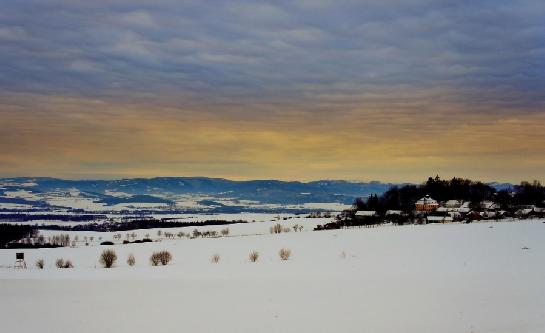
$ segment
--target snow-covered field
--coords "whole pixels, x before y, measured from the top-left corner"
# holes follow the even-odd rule
[[[310,226],[301,232],[272,235],[267,230],[275,221],[231,225],[232,236],[219,238],[168,240],[143,244],[31,250],[24,250],[30,269],[12,270],[16,250],[0,250],[0,317],[2,332],[322,332],[450,332],[454,333],[467,332],[545,332],[545,223],[535,221],[384,227],[312,232]],[[173,254],[172,264],[164,267],[150,267],[149,258],[152,251],[167,249]],[[116,267],[109,269],[99,268],[98,255],[106,248],[115,248],[119,258]],[[71,259],[76,266],[72,269],[55,269],[53,264],[56,258]],[[322,224],[325,220],[289,219],[281,224]],[[287,261],[280,261],[278,251],[285,247],[291,249],[292,257]],[[255,250],[261,254],[257,263],[248,262],[248,253]],[[33,264],[37,258],[45,258],[45,270],[34,269]],[[138,260],[133,268],[124,262],[131,252]],[[210,263],[213,254],[220,254],[219,264]]]

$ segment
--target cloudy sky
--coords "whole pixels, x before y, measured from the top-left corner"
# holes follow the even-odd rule
[[[327,179],[419,181],[435,174],[504,181],[545,178],[545,2],[541,0],[477,1],[455,0],[301,0],[297,1],[69,0],[3,0],[0,15],[0,176],[53,176],[69,178],[106,178],[168,176],[210,176],[237,179],[271,178],[304,180]]]

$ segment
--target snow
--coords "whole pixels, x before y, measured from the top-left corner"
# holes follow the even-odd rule
[[[124,198],[128,198],[132,196],[131,194],[125,192],[117,191],[105,190],[105,194],[108,195],[116,197]]]
[[[39,196],[29,191],[20,189],[22,190],[8,191],[4,192],[4,196],[8,198],[20,198],[25,199],[31,201],[35,201],[40,200]]]
[[[75,192],[71,192],[68,196],[63,193],[52,193],[48,195],[45,199],[46,202],[51,205],[76,209],[82,209],[89,212],[106,210],[111,208],[102,203],[96,201],[90,198],[78,197]]]
[[[119,211],[130,210],[134,210],[154,208],[166,208],[168,205],[164,203],[121,203],[113,205],[108,205],[105,203],[100,202],[96,199],[81,197],[78,192],[72,191],[69,196],[60,194],[56,196],[50,196],[45,199],[46,202],[51,205],[76,209],[82,209],[87,212]]]
[[[100,200],[100,196],[89,192],[83,192],[74,187],[67,190],[57,190],[43,193],[39,192],[33,192],[29,188],[6,191],[2,194],[7,198],[19,198],[34,201],[44,202],[56,209],[62,208],[83,210],[90,213],[109,211],[113,212],[147,210],[164,211],[168,209],[193,210],[204,212],[223,206],[246,208],[250,210],[276,210],[281,211],[286,209],[303,210],[319,210],[340,211],[351,206],[336,202],[313,202],[298,204],[279,204],[263,203],[253,200],[247,200],[231,197],[226,197],[227,192],[217,195],[195,194],[177,194],[153,192],[147,193],[154,196],[172,201],[173,205],[162,203],[122,203],[114,205],[110,205]],[[120,198],[127,198],[133,196],[128,193],[116,190],[105,190],[105,194]],[[0,206],[0,208],[13,209],[30,209],[34,207],[30,204],[25,206]],[[36,206],[38,209],[43,208]],[[212,203],[202,202],[207,201]]]
[[[0,250],[0,309],[3,331],[8,332],[179,332],[402,332],[415,333],[504,332],[545,332],[545,225],[542,220],[488,223],[392,226],[342,230],[292,232],[270,235],[267,227],[277,221],[270,221],[228,226],[236,235],[212,239],[172,240],[142,244],[30,250],[24,250],[29,266],[38,258],[45,258],[46,269],[12,270],[16,250]],[[173,262],[167,267],[151,267],[148,263],[149,254],[158,249],[168,249],[173,255]],[[114,248],[120,258],[113,269],[101,269],[97,260],[101,250]],[[74,261],[75,269],[56,269],[51,266],[60,257]],[[284,247],[292,249],[292,259],[281,262],[277,252]],[[248,253],[254,249],[261,254],[257,263],[248,262]],[[124,262],[131,252],[137,259],[136,267],[130,267]],[[217,252],[221,257],[219,264],[210,263],[210,257]],[[294,218],[281,223],[311,222]],[[261,235],[250,235],[260,229]]]
[[[327,203],[305,203],[295,208],[314,209],[320,209],[334,211],[340,211],[351,208],[351,205],[348,205],[340,203],[333,202],[329,203],[325,202]]]
[[[22,209],[29,210],[33,208],[33,205],[23,204],[5,203],[0,203],[0,209],[9,210],[24,210]]]
[[[11,186],[30,187],[34,187],[39,185],[35,182],[30,181],[21,183],[13,181],[6,181],[5,179],[1,181],[0,182],[0,186],[4,187],[5,186]]]
[[[357,211],[355,215],[358,216],[369,217],[376,216],[378,215],[376,211],[366,210],[362,211]]]
[[[319,224],[324,224],[332,221],[333,218],[309,218],[288,214],[242,213],[244,214],[189,215],[184,218],[180,218],[180,214],[165,215],[167,216],[158,215],[155,217],[176,217],[178,221],[189,222],[202,222],[208,220],[224,220],[229,221],[244,220],[251,223],[221,225],[197,226],[173,228],[165,228],[143,229],[127,231],[109,232],[92,232],[70,231],[46,230],[39,230],[46,237],[63,234],[68,234],[72,240],[78,234],[81,245],[83,239],[82,235],[90,237],[94,237],[94,241],[88,242],[90,246],[94,246],[103,241],[112,241],[115,243],[121,243],[126,239],[126,235],[134,233],[137,239],[147,238],[150,237],[154,240],[163,241],[169,241],[163,236],[157,236],[158,230],[163,233],[168,232],[176,235],[179,232],[190,233],[195,229],[202,231],[215,231],[220,232],[222,229],[229,228],[230,236],[264,235],[270,233],[270,227],[278,223],[285,227],[289,228],[293,232],[293,226],[298,225],[303,226],[303,231],[311,231]],[[84,224],[82,223],[64,222],[56,223],[57,225],[67,225]],[[121,240],[115,240],[113,236],[120,233],[122,236]]]

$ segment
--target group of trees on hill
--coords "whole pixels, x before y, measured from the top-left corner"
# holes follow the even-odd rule
[[[230,221],[224,220],[208,220],[199,222],[195,221],[172,221],[168,218],[164,219],[148,218],[144,219],[138,219],[120,222],[111,222],[87,224],[69,225],[41,225],[39,229],[48,230],[79,231],[111,232],[114,231],[127,231],[139,229],[166,228],[173,228],[197,226],[218,226],[239,223],[247,223],[247,221],[241,220]]]
[[[528,205],[543,206],[545,202],[545,187],[541,185],[539,181],[533,181],[532,183],[528,182],[522,182],[521,184],[514,187],[514,196],[511,198],[509,198],[509,193],[504,193],[507,191],[502,191],[498,192],[498,197],[501,197],[502,202],[504,200],[507,205],[517,206],[524,205]]]
[[[358,210],[372,210],[376,211],[380,214],[384,214],[387,210],[401,210],[407,212],[413,211],[415,202],[426,195],[430,195],[434,199],[438,201],[457,200],[469,201],[473,207],[478,207],[480,202],[488,200],[498,203],[503,209],[508,210],[523,205],[533,205],[540,206],[544,204],[545,196],[545,188],[537,180],[532,183],[524,182],[511,188],[498,191],[490,185],[477,181],[460,178],[453,178],[449,180],[443,180],[438,175],[434,178],[430,177],[426,182],[420,185],[414,185],[394,186],[380,196],[376,195],[372,195],[366,199],[361,198],[357,198],[354,203],[354,207]]]
[[[9,242],[18,240],[27,237],[36,232],[36,231],[33,227],[26,225],[2,224],[0,224],[0,248],[4,248]]]

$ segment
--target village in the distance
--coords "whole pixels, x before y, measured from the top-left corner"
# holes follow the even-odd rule
[[[437,175],[420,184],[387,185],[377,182],[357,184],[362,191],[384,190],[378,193],[369,193],[365,196],[348,199],[355,185],[350,183],[342,184],[351,189],[340,195],[323,189],[327,181],[322,181],[319,193],[293,193],[308,183],[299,183],[294,190],[282,182],[274,181],[274,188],[268,190],[277,195],[267,194],[267,202],[250,200],[251,192],[246,188],[246,192],[226,191],[222,188],[211,185],[183,193],[177,193],[173,190],[165,195],[133,194],[101,188],[102,193],[80,190],[75,187],[51,189],[50,185],[39,185],[45,180],[35,179],[9,179],[3,181],[0,215],[0,227],[2,231],[2,247],[17,248],[30,248],[89,245],[93,243],[107,245],[118,243],[149,242],[167,238],[219,237],[229,235],[225,230],[228,225],[278,221],[302,221],[286,228],[280,224],[275,227],[282,231],[345,229],[394,225],[519,220],[545,217],[545,188],[538,182],[522,182],[518,185],[502,184],[487,184],[462,178],[442,179]],[[71,237],[65,232],[96,232],[105,236]],[[311,202],[317,197],[341,198],[346,202]],[[165,229],[161,238],[156,231],[143,233],[139,237],[134,230]],[[262,194],[267,190],[260,182],[258,187],[251,190]],[[177,206],[174,200],[182,200],[186,207]],[[217,230],[199,230],[212,225]],[[176,179],[179,187],[183,187],[180,179]],[[84,186],[100,187],[88,183]],[[278,194],[281,187],[285,193]],[[167,230],[176,228],[176,233]],[[334,190],[340,190],[338,183]],[[160,189],[155,186],[154,193]],[[132,180],[133,186],[138,181]]]

